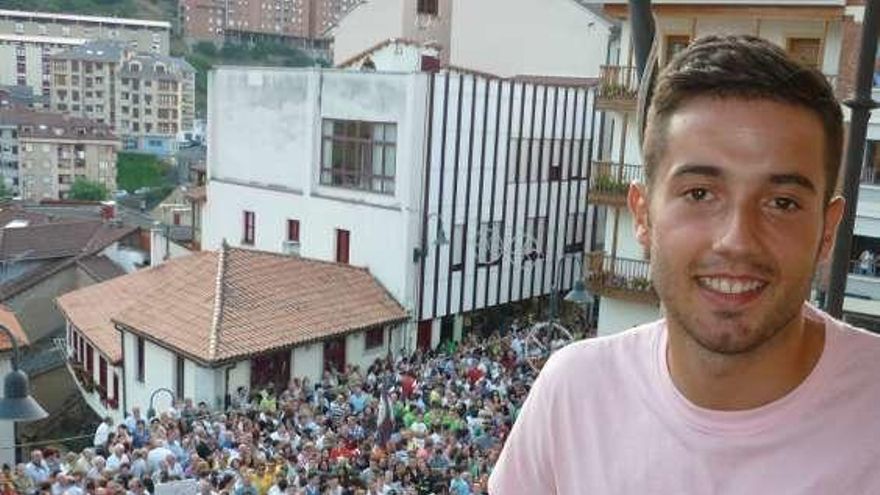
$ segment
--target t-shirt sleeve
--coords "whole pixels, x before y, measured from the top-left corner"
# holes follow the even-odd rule
[[[544,494],[551,495],[556,493],[552,462],[551,437],[554,378],[555,374],[551,368],[552,358],[533,385],[500,454],[489,481],[489,495],[527,494]]]

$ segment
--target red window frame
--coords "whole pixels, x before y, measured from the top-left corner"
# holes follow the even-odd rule
[[[336,229],[336,262],[348,264],[350,259],[350,231],[342,229]]]
[[[299,220],[293,219],[287,219],[287,240],[293,242],[300,242],[300,224]]]

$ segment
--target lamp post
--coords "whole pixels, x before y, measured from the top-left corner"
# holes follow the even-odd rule
[[[428,215],[427,220],[428,222],[433,217],[438,217],[435,238],[433,242],[433,246],[443,246],[449,244],[449,242],[443,227],[442,222],[437,212],[433,212]],[[417,247],[413,249],[413,262],[418,263],[423,258],[427,256],[427,245],[425,248]]]
[[[582,263],[580,259],[576,257],[575,261],[578,267],[578,276],[574,283],[573,287],[564,298],[565,301],[571,302],[579,305],[585,308],[586,313],[587,307],[592,301],[592,297],[586,289],[583,280],[583,274]],[[550,297],[550,321],[554,322],[558,316],[559,310],[559,304],[558,300],[561,281],[561,277],[557,278],[556,274],[561,273],[561,268],[565,258],[563,257],[558,261],[553,280],[552,291]],[[589,324],[589,316],[587,320]]]
[[[161,392],[164,392],[168,394],[173,405],[175,397],[173,392],[167,388],[161,387],[156,389],[151,393],[149,407],[147,411],[147,418],[151,419],[155,416],[156,412],[154,408],[154,401],[157,394]]]
[[[29,393],[29,381],[26,373],[19,369],[20,359],[18,344],[10,330],[0,323],[0,329],[9,339],[13,347],[12,370],[4,379],[4,396],[0,401],[0,419],[24,422],[25,421],[32,421],[45,418],[49,415]]]

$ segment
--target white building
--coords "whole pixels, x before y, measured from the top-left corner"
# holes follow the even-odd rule
[[[464,314],[549,294],[556,281],[563,291],[571,287],[584,246],[586,209],[585,194],[593,91],[587,87],[548,86],[524,81],[492,79],[461,73],[387,73],[308,69],[263,69],[222,67],[212,72],[209,81],[208,185],[202,237],[203,247],[215,250],[223,242],[277,252],[297,252],[306,257],[344,262],[367,267],[419,323],[409,327],[402,345],[427,347],[461,334]]]
[[[225,246],[216,252],[203,251],[64,295],[56,301],[67,319],[69,366],[87,403],[100,415],[110,415],[119,421],[132,408],[164,410],[172,397],[206,402],[212,408],[223,408],[228,396],[242,386],[251,391],[270,385],[285,387],[292,376],[309,378],[315,383],[325,369],[356,365],[365,370],[377,358],[387,356],[397,334],[395,327],[408,319],[406,313],[367,270],[347,265]],[[170,393],[154,393],[166,388]]]
[[[588,288],[601,296],[598,323],[599,335],[615,333],[657,318],[660,314],[657,297],[650,285],[647,262],[642,247],[635,239],[633,220],[626,207],[625,198],[629,182],[643,180],[636,105],[637,88],[627,4],[625,0],[614,0],[605,3],[604,14],[622,21],[621,45],[609,53],[610,64],[603,67],[601,80],[596,97],[596,107],[601,113],[593,134],[595,160],[592,167],[589,203],[598,206],[595,221],[597,236],[588,255]],[[754,2],[727,0],[697,3],[686,0],[659,0],[654,3],[661,66],[692,40],[709,34],[750,34],[760,36],[777,44],[802,61],[822,71],[840,89],[851,85],[852,73],[845,62],[844,47],[855,48],[851,40],[845,40],[845,33],[858,32],[859,26],[852,26],[864,7],[847,7],[845,0],[813,0],[777,2],[772,5],[759,5]]]
[[[333,38],[334,65],[341,65],[390,41],[404,40],[436,49],[437,55],[424,54],[426,69],[433,65],[461,68],[506,77],[534,75],[557,77],[596,77],[604,60],[611,33],[612,23],[593,10],[573,0],[423,0],[416,1],[392,0],[370,0],[361,3],[346,15],[332,30]],[[397,70],[394,66],[389,67],[376,61],[378,70]]]

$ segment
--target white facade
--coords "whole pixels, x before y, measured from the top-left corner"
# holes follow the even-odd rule
[[[231,363],[209,367],[172,351],[147,339],[142,339],[144,347],[144,373],[142,381],[138,376],[138,337],[131,333],[122,331],[124,372],[119,368],[115,370],[124,378],[124,389],[120,388],[120,402],[129,411],[136,406],[146,412],[151,405],[150,398],[155,393],[152,405],[158,414],[170,407],[172,395],[158,389],[166,389],[177,395],[177,383],[178,357],[183,358],[183,397],[192,399],[196,403],[203,401],[214,410],[223,409],[227,395],[232,394],[240,387],[251,390],[251,361],[246,359]],[[314,342],[291,348],[291,377],[307,377],[314,383],[320,380],[324,367],[322,342]],[[369,350],[364,349],[364,332],[355,332],[345,336],[347,364],[360,366],[363,371],[377,359],[387,355],[391,330],[385,328],[386,344]],[[110,410],[96,406],[91,394],[84,393],[88,403],[100,414],[108,413],[121,420],[121,410]]]
[[[384,41],[398,38],[439,46],[439,59],[446,65],[507,77],[526,75],[573,77],[594,77],[598,75],[600,64],[604,61],[611,31],[609,22],[572,0],[440,0],[436,15],[417,13],[416,2],[404,2],[400,0],[372,0],[362,4],[343,18],[334,30],[334,64],[338,65]]]
[[[453,8],[449,52],[452,65],[503,76],[528,75],[571,77],[575,76],[588,77],[598,75],[600,65],[604,63],[610,35],[611,24],[573,0],[457,0]]]
[[[87,337],[68,321],[67,326],[67,365],[75,383],[85,401],[94,412],[100,417],[110,416],[118,424],[124,418],[122,401],[123,371],[122,366],[112,364],[112,360],[90,341]],[[103,393],[98,389],[102,382],[101,372],[106,369],[104,377],[105,389]]]

